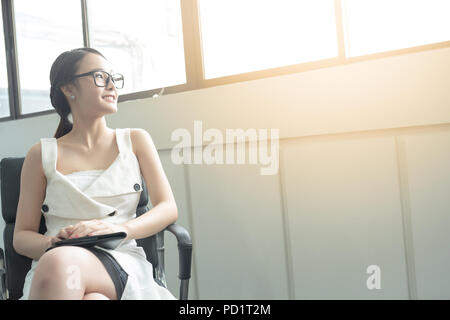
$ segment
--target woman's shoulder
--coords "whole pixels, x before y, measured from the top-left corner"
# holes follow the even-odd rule
[[[41,159],[42,153],[42,147],[41,142],[38,142],[36,143],[30,147],[27,153],[26,157],[37,159]]]
[[[31,171],[38,173],[41,177],[45,177],[43,168],[42,155],[42,147],[40,142],[38,142],[31,146],[28,151],[24,159],[24,163],[23,166],[28,167],[32,169]]]
[[[147,130],[140,128],[130,128],[130,136],[134,153],[139,156],[140,150],[142,150],[148,148],[154,145],[151,136]]]

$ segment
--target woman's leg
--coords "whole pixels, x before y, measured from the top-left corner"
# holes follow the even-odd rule
[[[29,299],[50,299],[54,300],[65,299],[78,300],[83,299],[86,294],[95,292],[103,295],[110,299],[117,299],[114,283],[100,260],[91,252],[85,248],[73,246],[62,246],[51,250],[47,252],[40,258],[37,266],[35,272],[31,286]]]
[[[91,292],[84,295],[83,300],[111,300],[108,297],[100,293],[95,292]]]

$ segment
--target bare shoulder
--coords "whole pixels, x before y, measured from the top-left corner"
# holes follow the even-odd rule
[[[154,144],[150,134],[144,129],[140,128],[131,128],[130,131],[130,135],[132,142],[133,148],[133,152],[139,157],[143,150],[153,149],[154,148]]]
[[[34,156],[41,155],[41,143],[39,142],[31,146],[29,150],[28,151],[27,155]]]
[[[26,181],[34,180],[36,179],[44,183],[46,182],[46,178],[43,167],[42,160],[42,156],[41,143],[39,142],[30,147],[26,155],[22,168],[22,178]]]
[[[133,129],[129,132],[133,140],[132,142],[136,149],[136,153],[142,175],[147,186],[156,186],[148,189],[150,201],[154,206],[163,201],[169,202],[176,206],[172,190],[166,175],[160,158],[159,157],[158,151],[149,132],[143,129]],[[174,222],[176,219],[176,213],[174,216]]]
[[[42,163],[42,156],[41,143],[39,142],[33,145],[32,145],[28,151],[24,161],[24,166],[26,163],[26,165],[34,170],[39,173],[40,176],[45,176]]]

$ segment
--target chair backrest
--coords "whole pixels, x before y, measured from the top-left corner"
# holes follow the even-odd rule
[[[5,222],[5,228],[3,233],[6,275],[6,286],[9,293],[9,299],[16,299],[21,298],[25,277],[31,267],[32,259],[21,255],[16,252],[13,247],[13,238],[15,222],[20,191],[20,180],[24,157],[19,158],[9,157],[3,158],[0,162],[1,194],[1,201],[2,215]],[[158,265],[157,242],[157,234],[146,238],[136,240],[139,246],[143,248],[146,254],[148,260],[153,266],[153,273],[155,276],[155,269]],[[147,187],[142,177],[142,186],[143,190],[136,211],[137,217],[149,210],[148,205],[148,196]],[[45,220],[42,215],[39,229],[39,233],[44,234],[46,231]]]

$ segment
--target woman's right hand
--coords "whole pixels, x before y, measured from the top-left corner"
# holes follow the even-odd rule
[[[58,235],[57,233],[56,238],[60,238],[60,240],[67,239],[70,237],[73,231],[73,225],[70,225],[66,227],[59,230]]]
[[[53,246],[56,242],[67,239],[69,238],[73,230],[73,226],[71,224],[70,226],[60,229],[57,235],[55,236],[51,236],[46,249],[47,249]]]
[[[50,240],[50,245],[52,246],[57,242],[62,241],[60,240],[65,240],[57,237],[51,237]]]
[[[62,239],[54,236],[50,236],[47,241],[46,244],[44,251],[45,251],[51,247],[54,246],[55,243],[59,241],[64,240]]]

